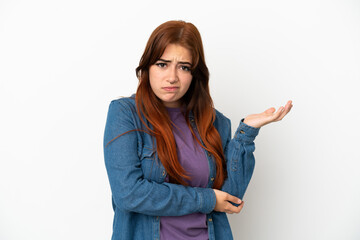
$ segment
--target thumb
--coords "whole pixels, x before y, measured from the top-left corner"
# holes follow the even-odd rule
[[[273,107],[270,108],[265,111],[265,113],[269,114],[270,113],[274,113],[275,112],[275,108]]]

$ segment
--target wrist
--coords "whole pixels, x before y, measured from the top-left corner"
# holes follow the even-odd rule
[[[261,127],[262,126],[252,123],[250,122],[252,121],[248,122],[250,121],[246,118],[244,118],[240,121],[242,122],[248,126],[249,127],[256,128],[257,129]]]

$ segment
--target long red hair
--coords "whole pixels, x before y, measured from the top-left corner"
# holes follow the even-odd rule
[[[191,68],[192,82],[187,92],[182,99],[183,104],[186,106],[185,117],[192,134],[201,146],[213,155],[216,165],[216,175],[213,188],[220,189],[226,177],[226,168],[224,155],[220,136],[213,124],[215,120],[215,111],[209,90],[209,72],[205,62],[202,40],[199,32],[193,24],[182,21],[169,21],[162,24],[155,29],[148,40],[145,50],[136,69],[136,74],[140,82],[138,86],[135,99],[137,108],[137,113],[141,120],[148,130],[156,139],[156,148],[158,156],[161,162],[169,175],[171,182],[184,185],[188,185],[185,180],[190,178],[180,164],[178,160],[176,144],[172,131],[172,124],[165,107],[161,101],[154,93],[151,88],[149,78],[149,68],[159,60],[168,44],[178,44],[191,52],[193,64]],[[203,145],[197,137],[189,121],[189,115],[190,111],[193,113],[197,130],[203,143]],[[151,124],[152,128],[146,124],[144,118]]]

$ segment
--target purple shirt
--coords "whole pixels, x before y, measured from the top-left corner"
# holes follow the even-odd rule
[[[204,150],[193,137],[180,108],[167,108],[171,120],[175,125],[173,132],[177,147],[178,160],[186,172],[191,178],[188,182],[191,187],[207,187],[209,175],[209,165]],[[180,216],[162,216],[160,219],[160,240],[166,240],[170,239],[173,240],[182,239],[187,240],[194,239],[199,240],[208,239],[208,231],[206,221],[206,214],[198,213],[191,214]],[[164,180],[168,182],[168,177]]]

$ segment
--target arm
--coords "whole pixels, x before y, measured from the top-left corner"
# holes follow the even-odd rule
[[[242,199],[252,176],[255,164],[255,159],[253,153],[255,149],[254,140],[257,135],[258,135],[260,128],[255,128],[248,125],[243,122],[244,119],[242,119],[233,139],[231,139],[231,127],[228,128],[227,135],[227,143],[225,147],[224,153],[227,165],[227,169],[228,177],[225,181],[221,190],[226,192],[241,199]],[[229,125],[230,125],[230,120],[226,119]]]
[[[119,100],[115,100],[110,103],[107,118],[104,136],[104,158],[113,197],[116,206],[126,211],[130,211],[148,215],[161,216],[179,216],[197,212],[208,213],[214,209],[215,205],[215,194],[213,190],[209,188],[188,187],[180,185],[168,183],[157,183],[144,178],[137,150],[138,144],[138,132],[134,131],[123,135],[116,139],[106,146],[106,144],[121,133],[138,128],[134,123],[134,114],[130,107],[123,101]]]
[[[284,107],[281,106],[275,113],[275,108],[270,108],[259,114],[252,114],[241,120],[240,124],[235,134],[234,139],[230,140],[231,136],[231,131],[230,122],[227,118],[228,123],[226,143],[224,148],[224,152],[227,164],[228,178],[223,185],[222,190],[242,199],[251,178],[254,169],[255,161],[253,153],[255,149],[254,140],[258,133],[261,127],[267,124],[281,120],[288,114],[292,107],[292,102],[290,99]]]

